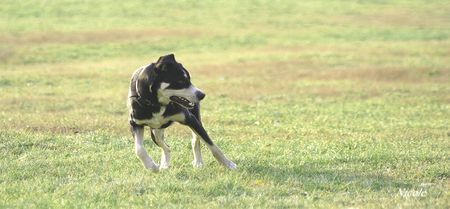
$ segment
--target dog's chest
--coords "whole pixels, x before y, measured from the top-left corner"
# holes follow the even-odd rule
[[[162,107],[159,112],[155,113],[153,113],[151,118],[147,119],[134,119],[135,123],[139,125],[146,125],[151,127],[152,128],[159,128],[164,125],[171,121],[169,119],[169,118],[163,116],[164,113],[166,109],[165,107]]]

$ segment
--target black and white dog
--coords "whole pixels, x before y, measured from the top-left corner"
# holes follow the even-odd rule
[[[193,167],[203,167],[203,162],[200,147],[200,141],[197,136],[205,143],[212,153],[215,158],[223,165],[230,169],[236,169],[236,164],[229,160],[216,145],[212,141],[203,127],[200,118],[200,102],[206,95],[200,90],[191,84],[189,72],[179,63],[175,59],[174,55],[170,54],[159,58],[157,62],[140,68],[133,73],[128,98],[128,105],[130,112],[130,120],[131,130],[135,140],[135,152],[142,162],[145,168],[155,171],[169,168],[170,164],[170,151],[169,147],[164,140],[164,130],[174,122],[178,122],[190,127],[192,131],[192,147],[194,156]],[[144,126],[150,126],[152,139],[162,150],[162,154],[159,167],[148,154],[143,146],[144,134]]]

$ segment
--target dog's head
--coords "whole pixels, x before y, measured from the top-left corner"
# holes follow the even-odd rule
[[[205,97],[205,95],[201,90],[197,88],[191,83],[190,76],[187,70],[179,63],[175,59],[174,54],[164,56],[160,57],[157,62],[153,71],[150,76],[152,81],[150,85],[150,91],[156,93],[157,97],[159,103],[166,105],[172,102],[180,105],[186,108],[193,108],[196,102],[197,103]]]

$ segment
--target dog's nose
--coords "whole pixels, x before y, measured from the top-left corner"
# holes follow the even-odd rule
[[[199,101],[205,98],[206,95],[202,92],[200,91],[196,91],[196,93],[195,93]]]

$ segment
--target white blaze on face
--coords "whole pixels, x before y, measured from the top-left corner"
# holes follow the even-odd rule
[[[161,82],[161,89],[163,89],[163,90],[167,88],[170,84],[168,83],[163,82],[162,84]]]
[[[186,99],[190,102],[193,103],[197,103],[198,101],[196,94],[196,92],[200,90],[192,85],[191,84],[188,88],[178,89],[167,89],[170,84],[168,83],[162,82],[161,85],[160,89],[158,91],[158,100],[163,104],[168,104],[170,101],[170,97],[172,96],[176,96],[181,97]]]

